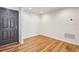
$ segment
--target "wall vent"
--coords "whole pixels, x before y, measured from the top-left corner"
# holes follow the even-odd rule
[[[74,39],[75,39],[75,34],[67,33],[65,33],[64,36],[65,38]]]

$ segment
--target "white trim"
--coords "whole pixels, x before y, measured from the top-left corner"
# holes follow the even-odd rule
[[[21,23],[22,25],[21,21],[22,23],[22,14],[23,16],[22,12],[23,14],[23,10],[20,6],[19,11],[19,43],[22,44],[24,43],[24,41],[22,37],[22,28]]]
[[[24,38],[22,39],[26,39],[32,37],[40,35],[38,34],[34,35],[31,35],[27,36]]]
[[[62,39],[60,38],[49,36],[45,34],[42,34],[42,35],[52,38],[63,41],[71,44],[78,45],[79,47],[79,43],[74,42],[67,40]]]

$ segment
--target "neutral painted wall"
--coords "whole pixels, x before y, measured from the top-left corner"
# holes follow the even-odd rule
[[[41,21],[42,23],[42,28],[41,26],[42,31],[41,29],[42,34],[50,37],[65,41],[72,43],[77,44],[79,45],[79,8],[61,8],[61,9],[54,11],[53,12],[42,15]],[[65,33],[75,34],[76,35],[76,39],[65,38],[64,36],[64,32]],[[71,18],[73,21],[70,21]]]
[[[29,13],[26,11],[25,11],[22,9],[23,10],[21,16],[21,27],[22,39],[24,39],[32,36],[39,35],[39,27],[40,19],[39,15],[31,13]]]

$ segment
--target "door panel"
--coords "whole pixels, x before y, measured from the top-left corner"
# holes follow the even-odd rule
[[[11,9],[1,8],[0,6],[0,46],[11,43],[16,42],[18,42],[18,11],[10,10]]]

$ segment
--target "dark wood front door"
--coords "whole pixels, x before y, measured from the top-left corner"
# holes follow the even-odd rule
[[[18,11],[12,10],[5,8],[0,7],[0,46],[11,43],[16,42],[18,42]]]

